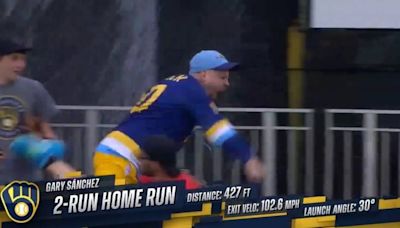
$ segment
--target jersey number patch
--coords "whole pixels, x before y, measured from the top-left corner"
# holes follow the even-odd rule
[[[144,110],[147,110],[151,104],[155,102],[158,98],[165,90],[167,86],[168,85],[163,84],[159,84],[152,87],[149,92],[145,93],[141,98],[131,110],[131,113],[136,112],[140,112]]]

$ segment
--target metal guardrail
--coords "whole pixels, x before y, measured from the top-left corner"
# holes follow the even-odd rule
[[[340,183],[343,198],[351,198],[355,196],[386,196],[390,194],[393,183],[397,182],[397,188],[400,195],[400,177],[395,181],[390,179],[393,168],[392,162],[393,141],[400,141],[400,127],[380,126],[378,119],[382,116],[390,115],[399,116],[400,124],[400,111],[394,110],[372,110],[330,109],[324,110],[325,121],[323,141],[324,155],[322,180],[316,185],[315,179],[322,174],[314,172],[317,165],[314,151],[315,146],[314,111],[310,109],[279,109],[257,108],[220,108],[221,112],[231,115],[238,113],[244,113],[256,115],[260,124],[255,126],[240,125],[235,127],[247,136],[250,142],[265,162],[267,171],[263,185],[264,195],[289,194],[297,194],[314,195],[322,184],[323,192],[328,198],[337,197],[338,193],[335,184]],[[131,107],[97,106],[57,106],[60,110],[72,112],[83,112],[83,120],[77,123],[58,122],[53,124],[61,138],[65,138],[71,151],[69,161],[89,174],[92,172],[92,154],[98,142],[115,124],[102,120],[102,112],[127,112]],[[179,166],[191,169],[196,176],[207,181],[216,181],[223,180],[231,184],[241,183],[241,167],[238,161],[228,165],[222,152],[216,148],[211,148],[204,142],[203,133],[200,128],[195,128],[192,146],[186,147],[179,152],[177,162]],[[337,120],[342,115],[349,115],[361,117],[360,124],[356,126],[339,124]],[[398,167],[397,173],[400,173],[400,142],[397,152],[399,159],[396,163]],[[360,179],[361,189],[359,193],[354,183]],[[397,135],[396,139],[392,141],[393,135]],[[355,156],[360,160],[354,161]],[[209,149],[214,152],[208,154]],[[359,170],[358,164],[362,164]]]
[[[400,128],[395,127],[391,128],[385,127],[379,127],[379,117],[389,115],[400,115],[400,110],[370,110],[348,109],[327,109],[325,112],[325,151],[324,194],[328,197],[332,197],[334,193],[334,189],[335,169],[334,164],[335,149],[338,144],[334,142],[339,133],[343,133],[343,166],[344,170],[343,183],[343,198],[348,199],[352,198],[354,192],[353,185],[355,180],[353,154],[357,151],[354,147],[354,133],[361,133],[361,141],[362,169],[358,172],[362,174],[361,197],[386,196],[390,196],[391,180],[391,150],[396,150],[400,159],[400,148],[391,148],[391,134],[397,134],[397,141],[400,142]],[[361,126],[353,127],[338,127],[334,118],[344,114],[360,116],[362,120]],[[400,194],[400,180],[398,176],[398,194]],[[397,173],[400,173],[400,160],[397,162],[398,168]]]
[[[297,143],[299,137],[306,139],[305,160],[305,193],[312,196],[314,189],[314,173],[313,118],[313,110],[305,109],[279,109],[257,108],[219,108],[220,112],[235,113],[256,113],[260,114],[261,122],[261,126],[235,126],[240,131],[245,131],[249,132],[250,138],[250,142],[264,160],[267,170],[264,182],[264,193],[267,195],[273,195],[277,194],[278,171],[277,162],[277,131],[283,131],[287,132],[287,142],[289,146],[287,148],[287,163],[289,164],[287,172],[287,186],[289,193],[296,193],[299,180]],[[55,127],[62,138],[71,138],[67,144],[70,145],[72,151],[71,160],[73,164],[81,168],[87,173],[92,173],[92,164],[91,160],[95,147],[102,136],[100,133],[103,129],[113,128],[116,124],[105,123],[101,123],[100,118],[100,112],[105,111],[128,111],[131,107],[97,106],[58,106],[58,109],[65,111],[83,111],[85,117],[83,123],[53,123],[52,126]],[[194,173],[198,178],[205,179],[205,173],[206,169],[212,168],[212,178],[206,181],[215,181],[222,180],[225,175],[224,168],[224,157],[220,150],[213,148],[212,159],[211,164],[205,160],[205,145],[201,130],[195,128],[194,135],[194,148],[188,149],[194,151],[194,165],[193,169]],[[304,125],[300,126],[279,125],[277,119],[280,114],[295,114],[304,116]],[[235,184],[241,182],[241,175],[240,164],[235,161],[230,169],[232,173],[229,182]],[[187,148],[179,152],[177,164],[186,168],[186,158],[189,152]],[[78,129],[73,133],[65,133],[66,129]],[[84,139],[83,142],[78,143],[79,137]],[[300,136],[297,132],[302,132],[305,134]]]

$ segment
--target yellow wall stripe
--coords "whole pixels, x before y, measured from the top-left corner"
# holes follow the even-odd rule
[[[0,222],[4,222],[11,221],[11,220],[8,216],[5,211],[1,211],[0,214]]]
[[[80,171],[72,171],[74,172],[70,172],[66,174],[65,173],[65,178],[73,178],[80,177],[82,176],[82,172]]]
[[[334,227],[336,219],[336,216],[323,216],[319,217],[301,218],[300,218],[292,220],[292,224],[291,228],[299,228],[318,227]]]
[[[312,197],[304,197],[303,200],[303,204],[321,203],[327,202],[326,201],[326,196],[316,196]]]
[[[303,106],[303,73],[305,50],[305,33],[300,31],[299,27],[295,26],[291,26],[288,30],[288,43],[287,56],[288,78],[289,108],[299,108]]]
[[[164,221],[162,227],[165,228],[192,228],[193,224],[193,218],[191,217],[183,217],[179,218],[176,218],[169,220]]]
[[[380,199],[379,202],[379,207],[377,208],[382,209],[389,209],[400,208],[400,198],[396,198],[398,199],[390,199],[384,200],[386,199]]]

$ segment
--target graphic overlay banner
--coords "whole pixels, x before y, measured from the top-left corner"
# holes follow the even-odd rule
[[[260,185],[239,185],[231,186],[220,184],[216,184],[196,190],[186,190],[183,182],[164,182],[141,185],[127,185],[115,186],[114,177],[110,176],[102,177],[84,177],[34,183],[23,181],[14,181],[5,186],[1,191],[2,209],[9,219],[1,223],[5,225],[13,223],[24,223],[32,227],[41,227],[49,224],[54,227],[79,227],[105,225],[125,225],[144,224],[156,222],[157,227],[218,227],[229,222],[229,227],[233,227],[244,222],[259,227],[266,224],[273,226],[302,227],[313,227],[309,224],[318,224],[319,218],[330,217],[330,226],[335,226],[336,221],[339,224],[362,224],[363,219],[369,218],[370,223],[377,223],[385,221],[400,222],[400,216],[396,217],[395,210],[400,211],[400,199],[382,200],[375,198],[370,198],[341,201],[328,201],[323,197],[318,200],[312,200],[319,197],[286,196],[260,197]]]

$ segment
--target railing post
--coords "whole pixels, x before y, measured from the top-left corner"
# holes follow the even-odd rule
[[[352,132],[350,131],[346,131],[342,134],[344,134],[344,139],[343,148],[344,154],[343,159],[344,157],[343,168],[344,173],[343,176],[343,184],[344,182],[343,191],[343,196],[345,200],[352,199],[353,187],[353,149],[352,136]]]
[[[305,118],[306,127],[308,127],[305,134],[306,140],[306,146],[305,157],[306,155],[305,164],[305,194],[308,196],[313,196],[314,194],[314,174],[315,176],[314,167],[314,114],[315,113],[311,112],[310,113],[306,113]]]
[[[203,165],[204,163],[204,142],[203,131],[196,129],[195,132],[194,143],[195,149],[194,147],[195,151],[194,158],[195,156],[194,162],[195,160],[194,169],[194,173],[196,177],[200,179],[204,179]]]
[[[85,144],[82,142],[83,138],[83,134],[84,130],[80,128],[71,129],[73,130],[72,140],[73,144],[71,146],[73,156],[73,160],[72,161],[74,166],[80,170],[85,170],[83,169],[84,167],[82,166],[85,166],[83,159],[83,155],[85,152],[83,149],[82,145]]]
[[[263,148],[262,152],[264,163],[266,167],[266,174],[265,179],[263,183],[263,191],[264,195],[276,195],[276,160],[277,162],[276,155],[276,133],[274,128],[276,125],[276,114],[273,112],[262,112],[262,123],[264,128],[263,133],[262,140]]]
[[[398,164],[397,173],[400,173],[400,143],[398,144],[398,148],[397,155],[398,155],[397,164]],[[397,180],[398,184],[397,182],[397,186],[398,190],[397,191],[399,196],[400,194],[400,175],[398,175]],[[400,141],[400,132],[398,135],[398,141],[399,143]]]
[[[382,197],[386,197],[390,195],[391,179],[391,172],[390,174],[391,168],[390,146],[390,133],[388,132],[382,132],[381,137],[381,151],[380,156],[381,154],[380,161],[380,194],[378,194]]]
[[[235,185],[240,184],[241,165],[240,161],[238,160],[234,160],[232,163],[231,181],[231,185]]]
[[[214,147],[212,154],[213,160],[212,159],[213,171],[213,181],[219,181],[223,180],[223,153],[221,149],[219,148]]]
[[[178,151],[177,156],[177,161],[176,163],[178,168],[182,168],[185,167],[185,159],[186,151],[184,147],[183,147]]]
[[[287,133],[287,186],[287,194],[296,194],[298,190],[298,182],[299,176],[298,171],[299,173],[298,162],[298,155],[296,149],[297,145],[296,134],[298,133],[293,130],[288,130]]]
[[[377,141],[375,129],[377,125],[377,117],[375,113],[365,113],[363,117],[363,128],[365,128],[363,135],[363,174],[362,193],[362,197],[373,197],[377,196],[377,157],[378,159],[377,152]]]
[[[96,147],[98,143],[98,127],[97,127],[99,123],[99,115],[97,110],[86,110],[85,115],[85,121],[87,125],[85,133],[85,152],[84,150],[82,157],[83,155],[84,166],[83,168],[85,172],[85,174],[92,174],[93,169],[92,164],[92,157]]]
[[[330,128],[334,126],[333,113],[326,111],[325,112],[325,142],[324,149],[325,153],[324,168],[324,195],[329,198],[332,198],[333,194],[334,169],[334,131]]]

